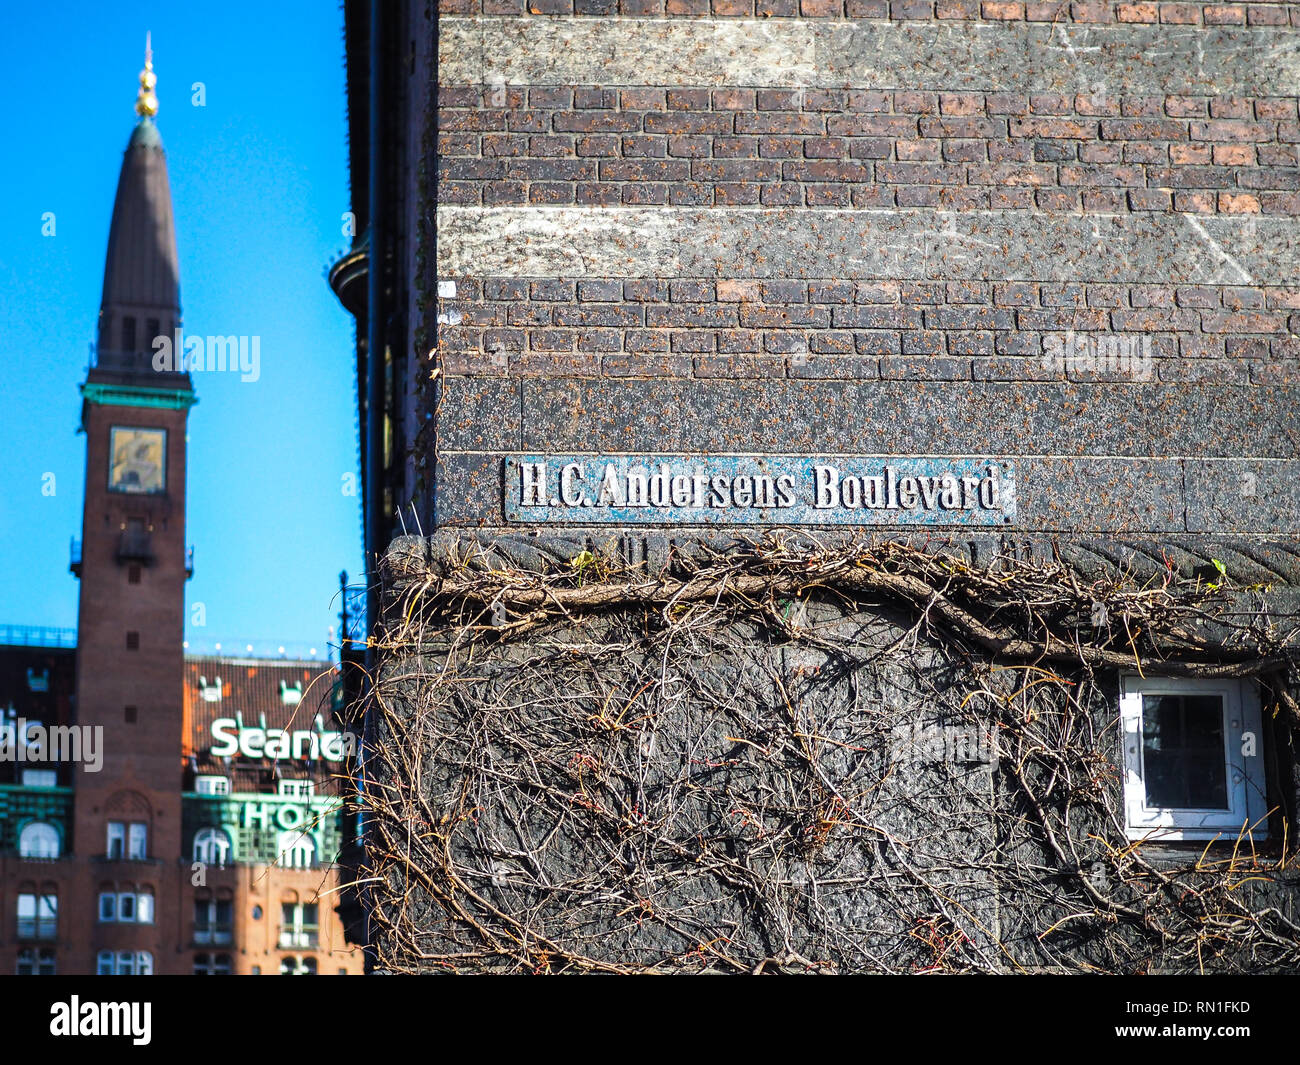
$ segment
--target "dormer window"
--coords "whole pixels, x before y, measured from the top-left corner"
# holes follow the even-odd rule
[[[230,793],[230,780],[224,775],[200,775],[195,778],[195,793],[207,795],[226,795]]]
[[[288,706],[295,706],[300,703],[302,696],[302,685],[301,681],[297,681],[291,686],[281,679],[279,686],[282,703]]]
[[[223,686],[221,678],[215,678],[211,683],[203,676],[199,677],[199,692],[202,699],[208,702],[220,702],[223,694]]]
[[[279,795],[283,797],[310,798],[314,797],[314,791],[315,785],[314,781],[303,779],[288,779],[279,781],[278,788]]]

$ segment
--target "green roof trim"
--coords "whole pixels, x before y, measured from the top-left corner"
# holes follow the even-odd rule
[[[172,409],[187,409],[198,402],[198,398],[192,390],[182,389],[162,389],[123,385],[108,385],[85,383],[80,389],[85,401],[105,405],[115,405]]]

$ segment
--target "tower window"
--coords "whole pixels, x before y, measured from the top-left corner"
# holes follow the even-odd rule
[[[140,645],[139,633],[136,631],[128,631],[126,634],[126,646],[128,650],[138,650]]]
[[[146,320],[146,342],[152,350],[154,340],[160,335],[160,323],[158,318],[150,318]]]
[[[123,350],[126,352],[134,352],[136,347],[136,319],[132,316],[125,316],[123,320],[122,338],[123,340]]]

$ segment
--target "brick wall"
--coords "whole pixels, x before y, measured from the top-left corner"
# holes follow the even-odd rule
[[[501,462],[512,451],[813,451],[830,447],[870,454],[1001,454],[1027,459],[1019,523],[1032,530],[1264,534],[1300,529],[1296,403],[1300,396],[1300,60],[1294,44],[1300,4],[868,2],[528,2],[443,3],[437,148],[439,279],[456,290],[441,301],[438,522],[500,527]]]

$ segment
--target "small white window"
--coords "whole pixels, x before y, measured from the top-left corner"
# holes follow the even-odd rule
[[[136,895],[136,919],[138,923],[152,924],[154,920],[154,897],[152,891],[142,891]]]
[[[221,867],[225,866],[230,858],[231,842],[229,835],[221,829],[214,827],[205,827],[196,832],[193,845],[193,861],[209,865]]]
[[[1237,680],[1208,680],[1177,678],[1144,678],[1130,675],[1122,677],[1121,706],[1125,767],[1125,807],[1128,836],[1134,839],[1203,840],[1221,836],[1232,840],[1248,831],[1255,840],[1267,837],[1265,785],[1261,754],[1262,735],[1258,694],[1249,683]]]
[[[20,858],[49,859],[58,858],[60,854],[60,840],[57,828],[46,822],[31,822],[24,826],[20,834],[19,843]]]
[[[133,893],[125,892],[118,895],[118,920],[124,922],[136,922],[136,897]]]
[[[23,769],[22,774],[22,786],[27,787],[51,788],[57,786],[57,774],[55,770],[45,769]]]
[[[123,822],[115,821],[108,821],[107,828],[106,857],[111,860],[119,860],[123,857],[126,837],[126,827]]]
[[[314,795],[315,781],[303,779],[288,779],[279,781],[278,791],[281,796],[290,797],[312,798]]]
[[[207,795],[228,795],[230,791],[230,783],[227,777],[219,775],[202,775],[195,778],[195,793]]]
[[[315,842],[310,834],[295,830],[287,830],[279,833],[278,840],[279,864],[285,868],[313,868],[316,863],[316,853]]]
[[[147,858],[148,845],[147,834],[147,824],[138,822],[134,822],[129,825],[128,850],[128,858],[132,860],[143,860]]]
[[[100,892],[98,898],[98,918],[100,922],[112,922],[117,920],[117,896],[115,892]]]
[[[116,971],[114,952],[105,950],[98,952],[97,956],[96,975],[114,975]]]

